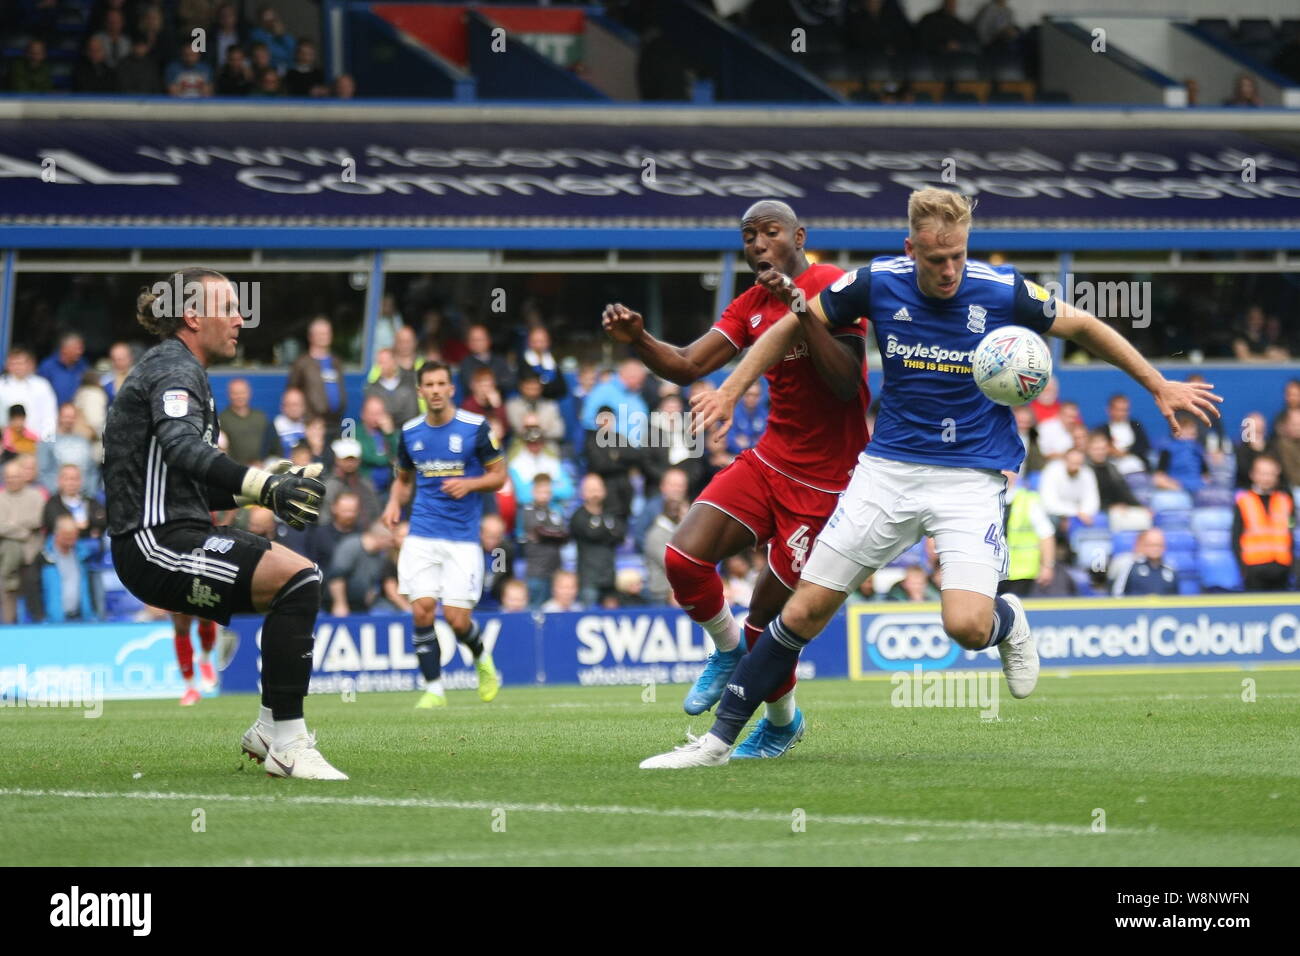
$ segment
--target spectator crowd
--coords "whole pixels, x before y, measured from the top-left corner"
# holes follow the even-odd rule
[[[57,91],[97,94],[169,95],[175,97],[331,97],[350,100],[356,93],[354,78],[344,73],[331,83],[325,78],[315,41],[291,34],[273,4],[259,5],[254,19],[243,18],[244,3],[189,0],[165,4],[151,0],[23,0],[6,12],[0,23],[9,44],[19,43],[22,53],[11,57],[0,77],[0,88],[14,93],[49,93]]]
[[[321,521],[304,531],[291,530],[264,508],[246,508],[217,518],[286,544],[326,570],[324,611],[405,613],[410,607],[397,589],[396,560],[407,526],[391,531],[381,523],[403,423],[423,412],[415,375],[424,362],[455,357],[457,404],[484,417],[506,457],[509,480],[499,492],[483,494],[484,609],[548,611],[671,603],[663,550],[701,489],[740,452],[756,443],[766,420],[766,397],[760,384],[743,396],[728,435],[692,436],[682,389],[649,375],[638,359],[623,359],[612,368],[556,358],[547,328],[537,323],[495,342],[492,328],[476,322],[460,333],[422,314],[422,339],[387,298],[382,312],[391,317],[360,395],[350,394],[330,319],[318,316],[306,329],[306,346],[275,389],[280,397],[276,415],[255,407],[250,379],[230,377],[218,399],[221,446],[240,463],[321,462],[326,491]],[[1294,570],[1294,495],[1300,491],[1300,384],[1289,381],[1279,410],[1209,427],[1184,416],[1178,438],[1153,437],[1131,416],[1128,396],[1111,396],[1104,421],[1084,423],[1077,403],[1061,396],[1055,379],[1033,403],[1014,409],[1027,460],[1005,510],[1011,576],[1003,586],[1022,595],[1192,593],[1208,590],[1277,590],[1289,588]],[[9,349],[0,381],[0,441],[5,483],[0,499],[0,621],[75,620],[110,615],[102,584],[110,559],[103,539],[106,520],[99,469],[106,409],[138,356],[138,344],[114,342],[91,368],[82,335],[68,331],[43,358],[19,344]],[[929,600],[940,584],[934,555],[920,544],[865,582],[857,599]],[[722,573],[730,601],[745,606],[766,564],[762,550],[728,559]]]

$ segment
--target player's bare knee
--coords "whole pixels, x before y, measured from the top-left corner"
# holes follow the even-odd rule
[[[822,631],[838,608],[840,601],[835,600],[835,592],[812,585],[801,584],[797,588],[781,612],[782,621],[798,635],[809,638]]]
[[[985,619],[985,615],[967,614],[943,614],[943,626],[950,637],[965,649],[979,649],[987,645],[990,636],[992,624],[991,618]]]
[[[460,633],[465,631],[470,627],[471,609],[444,605],[443,613],[447,623],[455,632]]]
[[[436,602],[430,599],[422,598],[411,602],[414,628],[423,629],[434,625],[436,612]]]

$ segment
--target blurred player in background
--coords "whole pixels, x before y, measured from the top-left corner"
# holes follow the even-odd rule
[[[934,188],[913,192],[908,207],[910,230],[902,256],[880,258],[840,279],[802,307],[778,275],[759,277],[797,313],[786,317],[746,357],[721,388],[703,397],[699,425],[729,417],[737,399],[764,370],[778,362],[797,332],[813,319],[833,329],[860,323],[863,314],[873,321],[886,379],[872,443],[860,456],[852,481],[816,543],[795,594],[738,667],[723,695],[712,731],[673,751],[642,762],[643,769],[725,765],[735,740],[763,697],[784,680],[805,645],[818,634],[859,583],[927,534],[934,538],[942,573],[942,623],[949,636],[970,651],[998,646],[1008,686],[1015,698],[1027,697],[1037,682],[1038,657],[1023,607],[1015,594],[997,595],[998,582],[1008,572],[1004,525],[1005,491],[1025,455],[1011,408],[995,405],[978,389],[971,374],[970,356],[988,330],[1012,324],[1067,338],[1125,371],[1149,390],[1177,435],[1176,411],[1189,410],[1207,424],[1218,400],[1206,383],[1167,382],[1120,334],[1088,313],[1061,302],[1013,268],[966,260],[972,219],[972,202],[956,192]]]
[[[501,683],[490,653],[482,645],[480,626],[471,616],[481,596],[484,577],[484,554],[480,542],[483,492],[495,492],[505,484],[507,472],[504,458],[484,417],[458,408],[453,403],[454,387],[449,367],[441,362],[428,362],[418,370],[419,391],[428,413],[403,423],[394,481],[382,520],[394,530],[401,519],[402,508],[412,500],[409,531],[398,558],[399,590],[412,604],[415,651],[426,689],[415,707],[424,710],[447,705],[441,677],[441,650],[435,630],[435,615],[440,601],[444,618],[458,640],[471,650],[478,677],[478,695],[487,703],[496,697]]]
[[[745,627],[746,644],[752,644],[781,609],[797,583],[812,544],[848,482],[856,457],[868,440],[866,413],[870,403],[865,374],[865,322],[848,322],[834,328],[808,317],[802,321],[803,338],[783,348],[784,359],[767,371],[770,405],[766,428],[756,446],[745,450],[707,485],[670,540],[665,555],[665,570],[677,603],[708,632],[717,648],[683,702],[686,713],[699,714],[714,706],[746,650],[730,608],[725,603],[717,564],[729,556],[768,543],[768,567],[755,587]],[[602,324],[613,340],[631,345],[644,363],[661,377],[686,387],[722,367],[740,351],[759,341],[790,310],[786,301],[762,284],[752,286],[730,303],[717,323],[703,336],[682,349],[657,340],[645,331],[643,317],[620,304],[606,306]],[[740,223],[745,260],[759,276],[780,276],[794,293],[812,298],[843,274],[834,265],[810,265],[804,251],[806,231],[789,205],[776,201],[761,201],[748,208]],[[802,737],[806,722],[794,699],[794,667],[766,692],[768,715],[736,752],[736,757],[773,757],[782,755]]]
[[[303,706],[311,674],[315,619],[321,603],[321,572],[314,564],[280,544],[235,528],[213,526],[210,512],[253,503],[261,504],[298,530],[317,520],[325,486],[315,478],[320,466],[294,467],[287,461],[270,471],[237,463],[218,449],[220,431],[206,367],[235,356],[243,318],[233,285],[219,271],[190,267],[143,291],[137,301],[137,321],[163,340],[147,352],[127,376],[109,410],[104,435],[104,480],[114,568],[125,587],[146,604],[185,614],[199,613],[226,626],[233,614],[251,612],[266,616],[262,631],[262,706],[258,719],[243,736],[240,746],[273,776],[339,780],[348,778],[325,760],[306,727]]]
[[[180,701],[180,706],[192,706],[201,699],[200,691],[194,686],[194,652],[190,634],[193,615],[174,612],[170,615],[174,630],[174,642],[178,664],[187,688]],[[216,672],[211,660],[211,653],[216,642],[217,630],[215,622],[200,617],[198,629],[200,644],[200,657],[198,667],[200,682],[203,692],[210,692],[217,687]]]

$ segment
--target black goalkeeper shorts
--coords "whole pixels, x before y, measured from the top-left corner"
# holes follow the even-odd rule
[[[111,546],[115,572],[127,590],[146,604],[215,621],[226,626],[234,614],[252,613],[251,583],[256,566],[271,544],[266,538],[231,527],[188,525],[162,525],[111,538]]]

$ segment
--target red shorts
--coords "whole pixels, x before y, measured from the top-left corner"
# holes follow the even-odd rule
[[[786,588],[794,589],[816,537],[838,504],[840,494],[813,488],[784,475],[764,463],[750,449],[743,452],[729,465],[717,474],[696,500],[718,509],[744,524],[755,535],[756,545],[768,544],[768,564]]]

